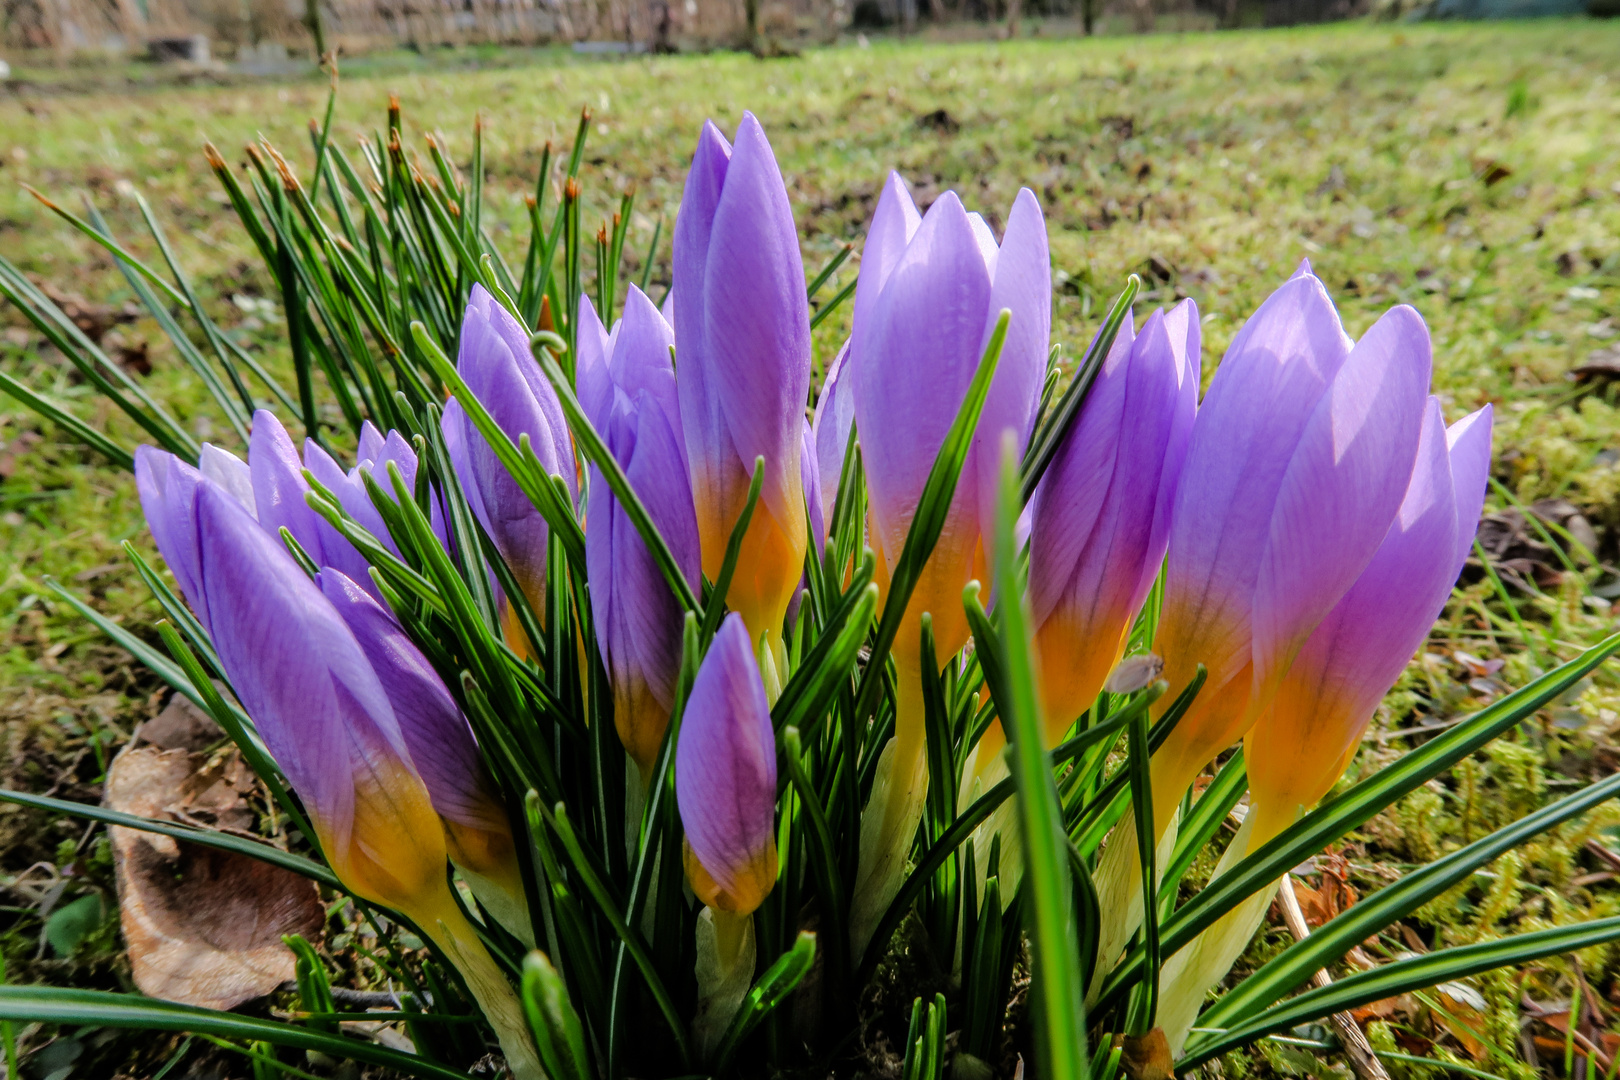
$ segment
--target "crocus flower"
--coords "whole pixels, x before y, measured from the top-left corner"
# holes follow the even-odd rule
[[[1244,824],[1217,868],[1219,874],[1293,824],[1299,813],[1326,795],[1354,755],[1371,715],[1426,637],[1445,604],[1472,545],[1483,500],[1490,459],[1491,411],[1489,405],[1446,429],[1437,399],[1428,400],[1416,462],[1403,502],[1373,558],[1343,598],[1318,625],[1292,663],[1274,699],[1245,738],[1245,758],[1252,800]],[[1262,888],[1171,958],[1163,973],[1159,1021],[1174,1053],[1178,1053],[1210,988],[1224,978],[1263,920],[1274,889]]]
[[[859,954],[895,892],[924,802],[927,782],[920,660],[920,616],[931,612],[938,657],[961,650],[969,634],[960,594],[970,580],[984,578],[1002,434],[1011,430],[1021,453],[1031,432],[1046,364],[1051,308],[1049,259],[1043,217],[1033,194],[1023,189],[1015,199],[1000,247],[981,217],[967,212],[954,192],[946,192],[921,218],[898,175],[891,174],[876,209],[862,257],[847,364],[868,489],[870,537],[883,589],[901,553],[929,472],[966,393],[1002,309],[1012,311],[1008,334],[943,531],[914,589],[893,652],[897,667],[895,738],[885,750],[862,826],[861,858],[851,918],[852,945]]]
[[[1251,847],[1271,838],[1293,823],[1299,812],[1325,796],[1350,761],[1377,706],[1419,648],[1444,607],[1472,546],[1482,506],[1490,461],[1492,411],[1489,405],[1444,429],[1438,400],[1430,398],[1416,465],[1404,500],[1374,557],[1352,587],[1312,633],[1282,681],[1278,693],[1246,737],[1245,759],[1251,791],[1251,812],[1259,815]]]
[[[560,475],[571,493],[577,494],[577,479],[571,437],[557,396],[530,353],[528,332],[480,285],[474,285],[463,319],[457,369],[473,394],[516,445],[527,434],[533,452],[548,475]],[[458,401],[447,402],[440,426],[463,494],[531,605],[538,609],[544,604],[548,528],[544,519],[503,466]],[[508,639],[521,642],[515,622],[508,623]]]
[[[270,754],[302,802],[326,862],[350,892],[405,914],[452,958],[497,1031],[516,1075],[532,1078],[543,1075],[511,986],[494,964],[448,889],[446,833],[401,729],[398,715],[369,657],[340,613],[283,547],[230,492],[168,456],[143,447],[144,478],[137,476],[142,502],[162,554],[177,572],[188,601],[209,629],[223,672]]]
[[[1029,588],[1042,680],[1047,737],[1054,742],[1094,700],[1123,653],[1130,628],[1161,566],[1168,540],[1169,518],[1196,413],[1201,339],[1196,305],[1188,299],[1168,313],[1154,312],[1136,337],[1127,321],[1099,373],[1082,410],[1059,447],[1033,500]]]
[[[622,320],[608,336],[586,297],[580,301],[578,382],[587,416],[606,442],[694,590],[700,585],[699,543],[681,434],[675,376],[669,355],[674,334],[651,301],[632,285]],[[647,547],[594,464],[587,509],[586,558],[596,639],[610,676],[614,695],[614,721],[621,740],[646,781],[654,766],[670,716],[681,655],[684,612]]]
[[[1154,651],[1163,658],[1170,689],[1157,706],[1163,711],[1203,663],[1209,675],[1199,696],[1151,760],[1155,836],[1166,842],[1175,807],[1203,765],[1243,735],[1268,704],[1299,648],[1369,563],[1404,497],[1416,457],[1430,370],[1428,333],[1416,311],[1403,305],[1388,311],[1357,343],[1348,338],[1321,282],[1304,267],[1260,306],[1235,337],[1199,409],[1171,517],[1164,601]],[[1140,919],[1140,878],[1132,816],[1115,831],[1098,869],[1097,884],[1107,912],[1099,952],[1110,964]]]
[[[752,914],[774,886],[777,870],[774,819],[777,772],[774,734],[762,680],[747,627],[737,612],[725,617],[700,667],[685,706],[675,762],[677,803],[687,839],[686,869],[693,891],[706,906],[737,915]]]
[[[673,244],[675,332],[680,408],[700,540],[703,572],[712,580],[718,577],[731,531],[745,505],[757,457],[765,460],[761,494],[744,539],[726,600],[729,607],[741,614],[755,642],[765,636],[779,650],[782,622],[801,575],[807,540],[800,458],[802,417],[808,391],[811,359],[808,301],[796,231],[783,180],[763,130],[753,115],[745,112],[733,148],[711,121],[704,124],[682,197]]]
[[[342,618],[378,677],[394,711],[404,744],[444,827],[449,855],[487,908],[509,930],[532,946],[533,933],[508,818],[500,803],[470,726],[440,677],[390,612],[355,582],[334,568],[325,568],[315,578],[323,594]]]

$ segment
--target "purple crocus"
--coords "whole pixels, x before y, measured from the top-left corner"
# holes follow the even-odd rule
[[[733,148],[711,121],[704,124],[682,197],[673,244],[675,332],[680,409],[705,575],[717,579],[731,530],[745,505],[756,459],[763,456],[765,472],[759,503],[749,523],[727,597],[727,606],[741,614],[756,642],[765,636],[779,649],[781,626],[801,574],[807,539],[800,461],[802,416],[809,385],[811,357],[808,301],[796,230],[782,177],[763,129],[751,113],[744,113]]]
[[[684,709],[675,762],[677,804],[686,835],[686,869],[693,891],[706,906],[735,915],[752,914],[774,886],[778,868],[774,823],[777,777],[775,739],[762,680],[747,628],[737,612],[725,617],[698,671]]]
[[[698,534],[681,434],[675,376],[669,354],[674,335],[653,303],[632,285],[623,317],[610,336],[604,331],[588,299],[581,298],[579,321],[580,354],[577,379],[588,418],[606,442],[694,590],[699,586],[700,563]],[[647,547],[594,464],[587,509],[586,558],[596,639],[611,679],[614,695],[614,720],[620,739],[646,781],[654,766],[670,716],[681,655],[684,612]]]
[[[988,540],[980,526],[991,521],[1001,432],[1013,430],[1021,453],[1032,429],[1047,358],[1051,304],[1049,261],[1044,221],[1036,198],[1026,188],[1016,197],[1000,247],[981,217],[967,212],[954,192],[947,192],[920,218],[900,176],[892,173],[879,200],[863,253],[847,364],[855,416],[861,435],[871,511],[871,538],[884,579],[898,560],[929,471],[962,402],[1001,310],[1012,311],[1009,331],[944,531],[912,596],[909,620],[896,645],[897,660],[914,667],[918,645],[916,617],[931,611],[940,655],[954,653],[969,634],[959,595],[967,581],[980,577]]]
[[[1163,831],[1172,808],[1203,765],[1241,736],[1266,706],[1300,647],[1368,564],[1405,496],[1416,456],[1431,365],[1428,332],[1415,310],[1403,305],[1391,309],[1356,343],[1346,337],[1327,292],[1307,266],[1273,294],[1236,335],[1200,408],[1171,519],[1165,596],[1154,650],[1165,659],[1172,695],[1187,683],[1200,661],[1209,669],[1206,687],[1154,757],[1157,829]]]
[[[1271,704],[1248,733],[1245,752],[1253,814],[1259,815],[1250,840],[1251,850],[1291,825],[1300,811],[1324,797],[1348,765],[1375,710],[1425,639],[1444,607],[1472,546],[1482,506],[1490,462],[1492,410],[1489,405],[1445,428],[1438,400],[1430,397],[1415,468],[1402,505],[1370,563],[1300,649]]]
[[[1168,540],[1170,514],[1197,409],[1201,337],[1196,305],[1188,299],[1169,312],[1155,311],[1136,336],[1126,320],[1081,410],[1059,447],[1033,499],[1029,587],[1036,646],[1042,661],[1043,710],[1049,739],[1055,741],[1094,700],[1123,653],[1132,622],[1162,564]]]
[[[546,474],[562,477],[569,491],[577,494],[577,475],[571,438],[557,395],[531,355],[528,332],[480,285],[474,285],[463,318],[457,369],[472,393],[516,445],[524,434]],[[544,604],[548,529],[546,522],[502,464],[457,400],[446,404],[440,427],[464,496],[532,606],[538,609]]]

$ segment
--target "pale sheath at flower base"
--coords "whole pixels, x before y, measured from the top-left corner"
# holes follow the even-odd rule
[[[1216,869],[1218,875],[1292,825],[1302,813],[1326,795],[1353,758],[1367,724],[1444,609],[1476,534],[1490,462],[1492,409],[1488,406],[1445,428],[1438,399],[1429,398],[1415,467],[1402,505],[1370,563],[1303,645],[1271,702],[1244,740],[1251,801],[1245,822]],[[1160,1022],[1175,1053],[1180,1050],[1208,990],[1226,975],[1262,923],[1275,888],[1266,886],[1171,958],[1163,970]]]
[[[1007,337],[943,531],[910,599],[893,651],[897,668],[895,737],[883,752],[871,799],[863,815],[860,864],[851,917],[851,947],[860,954],[896,890],[925,799],[927,780],[921,678],[920,617],[931,612],[938,658],[958,653],[970,636],[960,594],[969,581],[984,578],[1002,433],[1012,431],[1020,454],[1031,434],[1048,352],[1051,306],[1049,258],[1044,219],[1031,191],[1019,191],[1000,246],[981,217],[967,212],[954,192],[945,192],[921,218],[899,176],[892,173],[879,200],[862,257],[849,353],[845,362],[861,444],[869,498],[869,538],[877,555],[878,583],[884,590],[901,553],[930,469],[958,412],[1001,311],[1012,312]]]
[[[525,436],[547,476],[561,476],[570,494],[577,498],[578,483],[572,441],[560,403],[529,349],[529,334],[481,285],[474,285],[463,319],[457,368],[469,389],[515,445]],[[534,609],[544,609],[548,526],[456,400],[445,406],[440,426],[463,494]],[[503,614],[507,641],[522,653],[529,646],[509,608]]]
[[[137,462],[142,503],[165,558],[184,568],[196,591],[185,597],[208,628],[225,674],[269,752],[304,805],[327,863],[348,890],[409,917],[454,960],[499,1035],[515,1074],[530,1077],[542,1075],[515,996],[448,890],[445,831],[408,747],[390,698],[354,633],[320,589],[235,497],[182,464],[144,446]]]
[[[811,358],[808,301],[796,231],[783,180],[763,130],[751,113],[744,113],[733,148],[711,121],[704,124],[682,196],[673,242],[674,304],[679,403],[705,576],[717,580],[730,534],[746,502],[756,460],[763,456],[765,474],[726,599],[728,607],[741,614],[754,642],[768,639],[772,662],[781,663],[781,626],[800,579],[808,539],[800,462],[802,423],[809,385]]]
[[[1200,332],[1196,306],[1188,299],[1168,312],[1154,311],[1137,335],[1127,318],[1077,417],[1062,441],[1032,501],[1029,573],[1029,597],[1041,674],[1040,687],[1046,743],[1054,746],[1096,698],[1125,650],[1130,630],[1160,568],[1168,540],[1170,514],[1197,409]],[[1007,742],[999,722],[992,724],[968,759],[960,796],[964,807],[1008,774],[1002,754]],[[1016,887],[1021,846],[1009,829],[1016,809],[1009,803],[975,833],[978,867],[987,865],[989,837],[1002,835],[1001,894],[1010,902]]]
[[[685,863],[689,884],[705,907],[698,924],[697,973],[699,998],[693,1031],[702,1053],[710,1053],[749,988],[756,959],[752,915],[774,886],[779,866],[775,839],[776,745],[764,687],[747,627],[738,613],[726,615],[694,680],[684,711],[675,760],[676,799],[686,837]]]
[[[1235,337],[1200,407],[1171,516],[1164,599],[1154,651],[1164,659],[1169,691],[1156,708],[1163,712],[1204,663],[1209,675],[1200,695],[1151,760],[1155,837],[1166,847],[1176,806],[1201,768],[1244,734],[1267,705],[1301,645],[1368,564],[1403,499],[1415,461],[1430,370],[1429,335],[1415,311],[1402,305],[1386,313],[1359,342],[1351,343],[1321,282],[1305,267],[1263,303]],[[1115,828],[1096,875],[1103,912],[1099,972],[1107,971],[1140,921],[1141,895],[1134,815]]]
[[[651,301],[632,285],[623,317],[609,336],[587,298],[580,298],[577,382],[587,416],[619,463],[695,593],[701,588],[699,542],[681,433],[675,376],[670,357],[673,333]],[[587,507],[586,558],[596,639],[613,686],[615,726],[644,783],[649,779],[667,729],[681,657],[684,612],[654,558],[594,464]]]

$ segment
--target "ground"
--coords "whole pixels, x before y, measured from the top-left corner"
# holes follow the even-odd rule
[[[609,213],[626,184],[638,188],[628,248],[636,275],[660,216],[667,222],[651,276],[657,298],[668,279],[668,235],[687,156],[706,117],[730,130],[745,108],[758,114],[779,154],[811,272],[864,229],[886,171],[899,169],[923,205],[950,188],[998,228],[1019,186],[1032,187],[1049,217],[1056,289],[1054,335],[1075,356],[1128,273],[1145,282],[1137,313],[1189,296],[1201,312],[1205,379],[1246,316],[1307,257],[1333,293],[1352,336],[1397,302],[1415,306],[1434,337],[1434,388],[1451,420],[1489,401],[1497,404],[1494,522],[1480,539],[1501,565],[1504,594],[1476,568],[1378,719],[1352,776],[1389,759],[1423,734],[1397,735],[1475,707],[1609,633],[1620,542],[1620,419],[1607,376],[1620,374],[1620,21],[1480,25],[1353,24],[1297,30],[1082,40],[844,45],[766,61],[735,54],[583,61],[553,52],[370,59],[346,69],[335,129],[346,147],[380,127],[389,92],[398,92],[410,134],[439,130],[464,168],[475,114],[486,121],[487,214],[516,227],[546,140],[567,144],[582,104],[596,116],[585,164],[587,224]],[[325,107],[323,79],[178,85],[133,69],[29,72],[0,98],[0,254],[78,302],[106,342],[202,439],[235,443],[152,321],[119,321],[131,293],[106,255],[35,203],[23,183],[76,207],[83,191],[143,258],[156,260],[132,196],[143,193],[219,321],[279,363],[271,287],[199,151],[209,139],[233,162],[260,135],[307,168],[310,120]],[[160,686],[45,587],[51,577],[148,638],[156,614],[119,547],[126,540],[150,554],[131,480],[7,399],[0,399],[0,778],[7,786],[94,801],[109,754],[161,704]],[[1560,706],[1437,789],[1419,791],[1345,849],[1344,872],[1360,892],[1538,803],[1543,793],[1613,769],[1620,689],[1603,671]],[[11,981],[127,986],[116,930],[87,902],[70,936],[49,942],[44,914],[108,892],[108,854],[96,831],[6,805],[0,809],[0,942]],[[1420,1054],[1487,1046],[1471,1058],[1496,1075],[1524,1074],[1522,1045],[1541,1046],[1540,1069],[1559,1075],[1568,1059],[1555,1020],[1578,984],[1590,1008],[1609,1009],[1614,966],[1606,952],[1483,984],[1479,1024],[1456,1034],[1465,1005],[1405,1002],[1377,1035]],[[1619,907],[1601,851],[1617,818],[1600,815],[1498,863],[1486,892],[1440,898],[1407,928],[1410,948],[1612,913]],[[132,430],[5,306],[0,366],[132,443]],[[1223,1064],[1226,1073],[1318,1076],[1343,1067],[1274,1043]],[[847,305],[817,331],[818,358],[826,360],[848,329]],[[172,1041],[122,1058],[131,1075],[150,1075]],[[1520,994],[1554,1016],[1519,1033]],[[852,260],[822,296],[852,280]],[[1275,928],[1250,961],[1284,940]]]

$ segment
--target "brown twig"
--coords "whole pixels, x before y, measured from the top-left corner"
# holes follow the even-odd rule
[[[1351,1066],[1361,1080],[1390,1080],[1389,1075],[1376,1055],[1362,1030],[1347,1011],[1331,1014],[1329,1020],[1344,1047]],[[1296,940],[1304,940],[1310,933],[1292,884],[1291,875],[1284,874],[1279,885],[1278,896],[1285,923]],[[1333,981],[1327,971],[1323,968],[1312,975],[1315,986],[1324,987]]]

